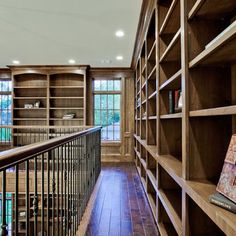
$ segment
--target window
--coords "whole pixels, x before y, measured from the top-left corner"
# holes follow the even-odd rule
[[[94,125],[98,125],[102,126],[101,139],[105,141],[120,141],[120,117],[121,111],[120,113],[121,95],[121,80],[94,80],[93,86],[94,100]]]
[[[12,123],[11,112],[12,98],[11,94],[12,86],[10,79],[3,79],[1,80],[0,81],[0,121],[0,125],[11,125]],[[0,141],[10,141],[11,137],[10,129],[6,129],[2,128],[1,130],[0,128]]]

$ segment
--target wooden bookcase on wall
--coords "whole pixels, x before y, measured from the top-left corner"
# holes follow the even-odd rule
[[[66,67],[54,66],[43,66],[15,67],[10,67],[12,72],[13,90],[13,125],[24,126],[47,127],[47,126],[70,127],[82,126],[86,125],[86,67],[64,66]],[[74,112],[75,116],[73,119],[63,119],[63,115]],[[25,104],[35,104],[38,100],[40,103],[39,107],[25,108]],[[18,134],[14,132],[15,137],[22,131],[18,129]]]
[[[135,116],[135,162],[161,235],[236,235],[236,215],[209,203],[208,197],[215,192],[222,168],[225,156],[232,134],[236,133],[236,20],[236,2],[232,0],[221,1],[201,0],[178,0],[160,1],[149,0],[147,9],[143,19],[143,31],[140,35],[138,44],[139,55],[136,61],[135,99],[136,103]],[[181,91],[183,102],[182,109],[170,110],[170,92]]]

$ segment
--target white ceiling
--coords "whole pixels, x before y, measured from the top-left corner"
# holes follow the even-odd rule
[[[72,58],[76,60],[76,64],[88,64],[94,67],[129,67],[131,62],[140,11],[141,9],[142,0],[0,0],[0,68],[12,64],[12,60],[19,60],[22,65],[42,65],[67,64],[68,60]],[[124,38],[116,38],[115,31],[123,28],[125,34]],[[115,60],[117,55],[122,55],[124,59],[120,61]],[[105,63],[101,60],[110,60],[110,63]]]

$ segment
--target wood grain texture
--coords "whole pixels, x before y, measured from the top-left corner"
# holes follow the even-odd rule
[[[111,236],[116,235],[125,236],[132,235],[134,236],[143,235],[158,236],[158,232],[157,227],[153,218],[150,207],[143,190],[141,184],[137,171],[133,163],[124,163],[110,164],[106,163],[102,167],[100,187],[96,195],[95,202],[93,206],[91,217],[89,221],[86,233],[87,236],[105,236],[107,235]]]

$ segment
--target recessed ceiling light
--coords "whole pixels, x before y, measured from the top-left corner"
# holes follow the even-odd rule
[[[120,38],[123,37],[124,37],[124,31],[120,30],[116,31],[115,35]]]
[[[101,63],[104,64],[110,64],[111,62],[112,61],[108,59],[105,59],[101,60]]]
[[[20,61],[18,60],[13,60],[12,63],[16,65],[20,64]]]
[[[71,59],[67,61],[69,62],[67,63],[71,64],[75,64],[75,60],[73,59]]]
[[[119,61],[123,60],[123,56],[120,55],[115,58]]]

